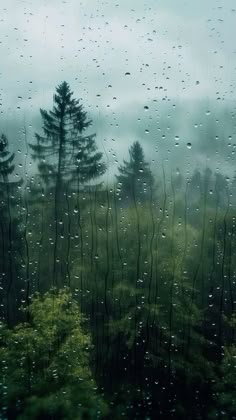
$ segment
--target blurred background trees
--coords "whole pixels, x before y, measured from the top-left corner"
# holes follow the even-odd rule
[[[33,158],[38,162],[38,172],[30,179],[26,176],[23,182],[16,179],[14,157],[3,134],[0,139],[0,225],[1,245],[0,249],[1,279],[1,365],[2,381],[0,386],[2,418],[82,418],[130,418],[197,419],[214,417],[235,419],[234,395],[235,313],[235,284],[236,262],[235,215],[233,201],[233,187],[226,176],[209,168],[194,168],[184,177],[180,168],[167,174],[162,161],[162,173],[154,174],[139,141],[135,141],[129,149],[129,158],[120,165],[115,180],[109,179],[106,188],[103,182],[106,166],[93,134],[87,132],[92,124],[79,100],[75,99],[67,83],[63,82],[56,89],[53,109],[49,111],[41,110],[43,125],[42,134],[36,134],[34,143],[30,143]]]

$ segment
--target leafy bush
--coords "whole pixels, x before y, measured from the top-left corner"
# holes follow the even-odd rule
[[[42,297],[38,295],[34,298],[29,308],[30,321],[10,329],[1,324],[1,339],[0,360],[2,375],[0,399],[2,410],[2,418],[33,419],[89,419],[100,418],[106,411],[106,406],[102,399],[96,392],[96,385],[89,366],[89,352],[91,348],[90,336],[83,331],[83,319],[78,305],[67,290],[53,291],[47,293]]]

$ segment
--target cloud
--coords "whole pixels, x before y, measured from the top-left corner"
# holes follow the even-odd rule
[[[82,96],[87,103],[95,104],[97,95],[101,95],[98,104],[104,108],[111,102],[115,111],[134,102],[141,102],[156,97],[155,85],[162,86],[167,97],[174,98],[199,98],[204,96],[215,97],[217,79],[222,94],[226,91],[234,73],[229,71],[227,80],[223,80],[220,66],[226,66],[230,59],[236,65],[235,57],[225,55],[227,48],[220,51],[217,44],[218,40],[213,38],[205,14],[199,16],[195,7],[191,8],[184,7],[184,2],[177,8],[174,2],[151,2],[147,5],[133,1],[113,1],[109,2],[89,1],[79,3],[75,0],[58,2],[54,0],[44,3],[26,1],[21,3],[9,0],[0,27],[1,39],[8,41],[0,43],[1,52],[4,57],[1,70],[4,81],[3,98],[5,108],[13,108],[20,102],[27,107],[37,103],[42,105],[42,99],[49,103],[55,87],[61,80],[66,79],[70,82],[74,90]],[[227,23],[218,23],[223,28],[227,27]],[[211,8],[207,8],[210,12],[214,2],[210,0]],[[112,85],[112,90],[107,89],[108,84]],[[19,96],[23,97],[23,101],[17,101]],[[125,77],[126,72],[130,72],[130,77]],[[206,9],[202,5],[202,13]]]
[[[3,0],[1,4],[0,35],[1,72],[0,76],[2,81],[0,122],[3,128],[8,130],[13,120],[15,133],[25,123],[35,125],[35,116],[39,115],[39,107],[51,109],[53,94],[56,86],[63,80],[67,80],[76,96],[82,98],[82,102],[94,121],[94,128],[98,135],[98,141],[102,148],[104,143],[112,166],[127,153],[128,148],[132,141],[139,139],[144,145],[146,153],[151,159],[156,138],[173,132],[167,130],[169,124],[166,113],[170,114],[172,130],[176,129],[184,139],[190,136],[194,117],[198,102],[206,98],[212,108],[218,97],[218,103],[229,100],[234,96],[236,57],[231,40],[235,33],[234,23],[233,0],[229,0],[222,8],[222,1],[216,0],[192,2],[168,0],[151,0],[147,2],[137,2],[137,0],[88,0],[79,2],[75,0],[66,1],[50,0],[40,2],[28,1]],[[163,144],[153,156],[181,156],[181,152],[168,152],[168,147]],[[19,130],[16,138],[23,136]],[[188,121],[186,125],[186,115],[189,111]]]

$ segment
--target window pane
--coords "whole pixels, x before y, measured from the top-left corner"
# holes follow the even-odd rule
[[[45,0],[41,2],[2,0],[0,7],[1,95],[0,132],[0,370],[0,419],[215,419],[236,419],[235,368],[236,348],[235,337],[236,247],[235,224],[236,212],[235,133],[235,74],[236,60],[234,44],[236,9],[233,0],[192,2],[168,0],[141,2],[133,1],[65,1]]]

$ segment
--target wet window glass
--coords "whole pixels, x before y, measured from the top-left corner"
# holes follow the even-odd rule
[[[14,419],[147,419],[236,419],[236,314],[236,165],[235,45],[236,3],[232,0],[185,1],[163,0],[138,1],[132,0],[43,0],[39,2],[22,0],[2,0],[0,6],[0,370],[0,416],[1,420]]]

